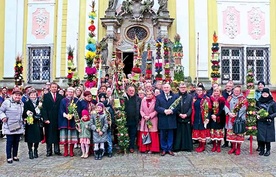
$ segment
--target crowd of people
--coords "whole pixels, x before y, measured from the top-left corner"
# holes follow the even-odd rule
[[[205,151],[206,144],[212,144],[212,152],[220,153],[222,148],[231,147],[227,154],[240,155],[245,133],[235,133],[232,126],[237,118],[245,120],[248,102],[240,86],[235,86],[230,80],[223,91],[217,83],[213,84],[210,90],[206,90],[202,82],[195,85],[181,82],[178,87],[178,93],[174,93],[169,83],[157,81],[153,84],[149,82],[141,83],[139,88],[130,85],[126,88],[125,101],[126,125],[128,129],[129,143],[129,152],[134,154],[136,147],[140,153],[158,153],[162,156],[168,154],[174,157],[174,152],[183,151],[193,151],[193,144],[199,144],[194,150],[199,153]],[[118,129],[116,125],[113,92],[112,85],[107,78],[101,85],[96,95],[82,86],[77,88],[69,87],[65,90],[60,88],[56,83],[47,83],[40,93],[32,87],[26,87],[23,91],[18,87],[14,87],[10,96],[4,86],[0,98],[0,117],[2,125],[2,132],[6,137],[6,152],[7,162],[19,161],[18,150],[20,139],[23,134],[28,147],[29,159],[39,158],[38,147],[40,142],[46,142],[46,157],[54,155],[74,156],[74,148],[80,147],[82,152],[81,158],[87,158],[92,154],[96,160],[101,160],[106,152],[108,157],[112,157],[114,144],[117,144]],[[274,117],[276,116],[276,105],[270,92],[263,81],[259,81],[255,93],[256,107],[267,110],[268,114],[264,119],[256,115],[258,131],[257,138],[259,155],[270,156],[271,142],[275,141]],[[62,155],[59,145],[64,146]],[[150,137],[150,141],[144,141],[146,137]]]

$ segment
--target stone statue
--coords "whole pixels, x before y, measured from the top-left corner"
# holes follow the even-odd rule
[[[102,39],[99,44],[101,48],[101,56],[103,65],[106,65],[107,64],[108,52],[108,45],[107,40],[108,38],[106,37]]]
[[[108,10],[116,10],[117,5],[118,1],[119,0],[109,0],[108,6]]]
[[[125,14],[132,13],[132,11],[130,7],[130,5],[133,3],[128,0],[126,0],[122,2],[121,10],[118,15],[119,16],[121,16]]]
[[[167,6],[168,0],[158,0],[159,7],[158,12],[158,13],[162,11],[167,11]]]
[[[141,12],[142,15],[144,12],[148,12],[152,14],[154,14],[154,12],[152,8],[153,8],[154,4],[154,0],[145,0],[142,5]]]

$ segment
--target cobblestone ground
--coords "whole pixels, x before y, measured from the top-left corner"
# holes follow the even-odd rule
[[[46,157],[45,144],[40,144],[39,149],[39,158],[32,160],[28,158],[28,152],[26,143],[22,140],[20,143],[20,147],[19,154],[20,162],[14,162],[11,164],[6,163],[5,148],[5,139],[0,139],[0,149],[1,153],[0,160],[0,177],[16,176],[25,177],[34,177],[45,176],[49,177],[64,176],[134,176],[210,176],[208,177],[225,176],[235,177],[242,176],[250,177],[267,176],[276,176],[276,160],[275,143],[272,143],[272,152],[269,157],[261,156],[255,151],[256,147],[256,140],[253,141],[254,150],[252,155],[249,154],[249,141],[247,140],[242,145],[242,152],[240,156],[226,154],[230,148],[222,149],[222,153],[215,153],[211,152],[211,145],[208,145],[206,151],[202,153],[190,152],[178,152],[174,157],[169,155],[162,157],[158,154],[144,154],[137,152],[130,154],[114,154],[113,158],[104,157],[101,161],[95,160],[92,155],[87,159],[81,159],[80,156],[81,152],[79,148],[74,150],[76,156],[72,157],[68,157],[56,156]]]

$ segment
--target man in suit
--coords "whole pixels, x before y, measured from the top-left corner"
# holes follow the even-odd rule
[[[52,155],[52,144],[54,144],[54,153],[57,155],[61,155],[59,145],[59,139],[58,120],[58,114],[60,107],[60,103],[63,97],[59,94],[57,93],[58,87],[59,86],[55,83],[51,83],[50,88],[50,92],[44,95],[43,104],[42,115],[45,125],[46,144],[47,148],[47,153],[46,155],[47,157]]]
[[[156,101],[155,110],[157,111],[158,115],[158,125],[160,133],[160,140],[162,152],[161,151],[161,156],[163,156],[167,153],[173,156],[174,156],[174,154],[172,150],[173,147],[174,131],[177,127],[176,116],[176,108],[172,109],[168,109],[174,102],[177,98],[178,97],[177,95],[172,93],[171,91],[171,87],[169,84],[165,84],[162,86],[163,90],[160,95],[157,96]]]

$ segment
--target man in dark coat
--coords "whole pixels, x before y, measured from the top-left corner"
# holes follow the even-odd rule
[[[135,92],[135,87],[133,86],[129,86],[127,89],[127,97],[125,100],[125,108],[127,124],[129,137],[130,137],[129,149],[132,154],[134,151],[135,139],[137,136],[137,129],[138,123],[140,119],[140,110],[141,100],[137,95]]]
[[[171,87],[168,83],[163,85],[163,90],[160,95],[157,96],[156,101],[155,110],[157,111],[158,115],[158,126],[160,133],[160,140],[162,152],[161,151],[161,156],[165,156],[166,152],[173,156],[174,156],[174,154],[172,150],[173,147],[174,131],[177,127],[176,122],[176,112],[177,108],[176,107],[173,109],[169,109],[169,108],[174,102],[177,99],[178,95],[172,93],[171,91]]]
[[[50,92],[44,95],[42,114],[43,119],[45,124],[45,133],[46,137],[47,153],[46,155],[47,157],[52,155],[52,144],[54,144],[54,153],[57,155],[61,155],[59,145],[59,139],[58,120],[58,115],[60,107],[60,101],[61,101],[63,97],[59,94],[57,93],[58,85],[55,83],[51,83],[50,90]]]
[[[188,94],[187,91],[187,87],[185,83],[180,83],[179,88],[179,96],[182,96],[181,101],[177,108],[177,127],[175,137],[174,146],[174,150],[177,151],[183,150],[188,151],[192,151],[193,147],[192,136],[191,122],[192,106],[193,99],[192,95]]]

